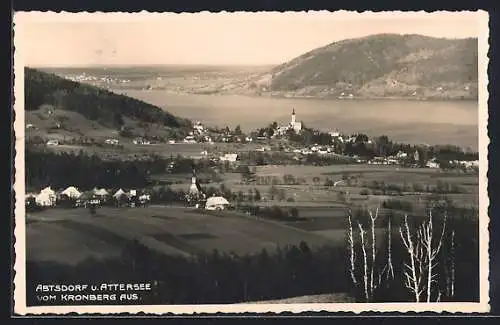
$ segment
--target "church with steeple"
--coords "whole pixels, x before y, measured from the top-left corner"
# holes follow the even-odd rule
[[[196,195],[201,195],[202,193],[202,189],[197,179],[196,175],[196,171],[197,170],[193,169],[191,180],[191,184],[189,190],[189,194]]]
[[[291,116],[291,120],[288,124],[284,125],[278,127],[277,132],[278,135],[283,135],[292,130],[297,134],[301,132],[302,130],[302,124],[301,122],[297,122],[296,117],[295,110],[293,107]]]
[[[206,196],[201,187],[197,179],[196,172],[195,168],[194,170],[193,168],[193,173],[191,179],[191,184],[188,192],[186,195],[186,199],[188,203],[189,204],[198,206],[199,204],[205,200]]]
[[[295,131],[295,133],[300,133],[300,132],[302,129],[302,124],[301,122],[297,122],[296,119],[295,109],[293,107],[292,111],[291,120],[289,127]]]

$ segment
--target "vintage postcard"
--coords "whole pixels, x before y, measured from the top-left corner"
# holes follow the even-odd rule
[[[335,311],[359,312],[489,312],[489,291],[487,155],[488,14],[484,12],[317,12],[157,13],[90,13],[16,12],[14,18],[15,72],[15,313],[22,315],[82,313],[112,314],[116,313],[187,314]]]

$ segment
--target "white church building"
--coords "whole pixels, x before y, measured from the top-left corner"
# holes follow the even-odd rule
[[[191,182],[188,193],[186,195],[186,199],[188,204],[194,206],[198,208],[202,202],[206,200],[206,195],[203,191],[197,179],[195,170],[193,170],[193,174],[191,178]]]
[[[297,134],[301,132],[302,130],[302,124],[301,122],[297,122],[296,119],[295,109],[293,109],[292,112],[291,116],[291,120],[288,125],[278,127],[277,132],[279,135],[283,135],[290,130],[292,130]]]

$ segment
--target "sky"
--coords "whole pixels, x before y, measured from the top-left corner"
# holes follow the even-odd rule
[[[479,16],[475,13],[450,12],[445,14],[433,13],[404,13],[360,14],[344,12],[284,13],[207,13],[188,14],[117,14],[17,13],[14,17],[14,41],[24,65],[37,67],[48,66],[136,65],[187,64],[225,65],[257,65],[280,64],[311,50],[343,39],[354,38],[381,33],[418,34],[436,37],[455,38],[479,37]]]

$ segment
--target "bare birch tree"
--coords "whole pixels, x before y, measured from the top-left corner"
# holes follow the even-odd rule
[[[355,267],[355,253],[354,238],[351,217],[350,213],[349,212],[348,219],[348,225],[349,229],[348,238],[350,263],[349,272],[350,270],[350,275],[354,285],[358,285],[355,272],[356,268]]]
[[[371,291],[369,291],[368,282],[368,264],[366,247],[365,238],[366,231],[365,231],[362,226],[358,221],[358,227],[360,232],[361,246],[363,254],[363,282],[364,286],[365,298],[367,302],[371,301]]]
[[[371,245],[372,251],[371,267],[370,276],[370,287],[372,292],[372,294],[375,289],[374,278],[375,267],[376,257],[376,243],[375,226],[375,222],[378,217],[378,207],[374,216],[370,210],[369,212],[371,224],[371,229],[372,241]]]
[[[414,244],[414,239],[411,235],[408,223],[407,216],[405,216],[404,221],[404,225],[400,229],[400,234],[403,244],[408,252],[410,261],[409,263],[404,263],[405,270],[403,271],[405,277],[404,279],[405,285],[414,295],[415,302],[420,302],[420,297],[423,290],[421,288],[421,273],[419,272],[421,269],[419,264],[421,264],[420,247],[418,247],[418,242]]]
[[[450,247],[446,260],[447,264],[444,269],[446,279],[445,280],[446,284],[446,288],[445,293],[448,298],[453,299],[455,295],[455,233],[454,229],[451,233],[450,243]]]
[[[388,260],[391,264],[391,266],[386,265],[381,271],[378,270],[377,265],[376,226],[376,221],[378,217],[378,208],[374,214],[369,210],[370,220],[370,232],[371,236],[367,236],[367,230],[365,230],[362,224],[358,221],[357,226],[359,233],[362,258],[362,270],[358,272],[356,268],[356,252],[354,240],[354,232],[352,222],[351,215],[348,216],[348,240],[350,256],[349,260],[350,264],[349,268],[352,281],[355,286],[362,286],[366,302],[373,301],[376,291],[382,283],[382,274],[387,270],[392,270],[392,262],[390,256]],[[358,273],[362,273],[359,275],[363,278],[358,281],[357,276]]]
[[[441,249],[446,227],[446,216],[444,219],[440,237],[434,242],[433,220],[432,213],[429,212],[428,220],[423,222],[416,230],[416,235],[412,236],[409,226],[407,215],[404,219],[404,225],[400,229],[400,234],[403,244],[407,251],[409,256],[409,262],[404,264],[405,268],[404,272],[405,280],[405,285],[412,293],[416,302],[421,302],[423,293],[425,293],[424,301],[431,302],[433,293],[437,290],[437,300],[441,299],[442,294],[438,287],[437,282],[438,274],[436,270],[438,263],[437,257]]]
[[[388,219],[387,234],[387,263],[386,265],[379,276],[379,283],[381,283],[381,278],[385,272],[387,284],[390,280],[394,280],[394,270],[392,260],[392,222],[391,218]]]
[[[432,212],[430,212],[428,222],[422,225],[422,240],[425,247],[427,258],[425,262],[427,263],[427,297],[426,301],[431,303],[432,290],[433,284],[436,283],[438,275],[435,271],[438,263],[436,259],[442,246],[444,236],[446,227],[446,215],[444,218],[441,234],[438,239],[437,246],[433,248],[433,223]],[[441,294],[439,291],[439,295]]]

